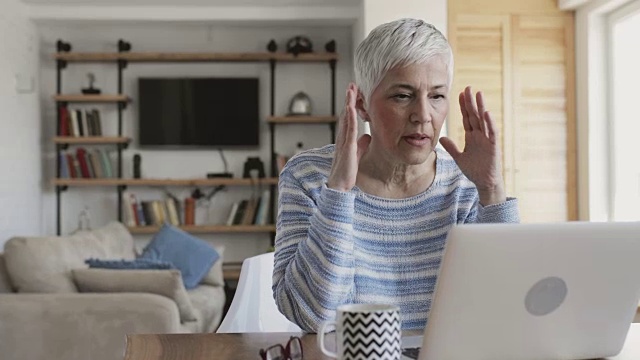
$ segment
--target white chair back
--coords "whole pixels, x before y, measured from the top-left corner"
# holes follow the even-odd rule
[[[216,333],[276,332],[301,332],[300,328],[291,322],[282,315],[276,306],[272,290],[272,277],[274,262],[274,253],[272,252],[245,259],[242,266],[237,289],[229,309]]]

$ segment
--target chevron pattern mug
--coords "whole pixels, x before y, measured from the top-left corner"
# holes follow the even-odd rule
[[[399,315],[399,310],[398,306],[379,304],[348,304],[339,306],[336,313],[336,321],[323,322],[318,333],[318,344],[322,352],[327,356],[341,360],[366,360],[370,359],[383,360],[401,360],[401,327]],[[336,334],[336,353],[326,349],[324,340],[325,330],[331,325],[335,326]]]

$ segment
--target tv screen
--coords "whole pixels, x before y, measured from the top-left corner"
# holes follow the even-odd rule
[[[259,146],[259,129],[258,78],[139,78],[138,88],[139,126],[139,145],[144,146],[190,146],[197,147],[242,146]]]

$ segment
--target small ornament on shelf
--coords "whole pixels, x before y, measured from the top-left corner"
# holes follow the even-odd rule
[[[272,39],[268,44],[267,47],[268,51],[274,53],[272,52],[276,52],[278,47],[276,41]]]
[[[94,95],[101,94],[101,90],[97,88],[94,87],[95,79],[95,74],[94,74],[90,72],[90,73],[87,74],[89,85],[88,89],[87,87],[82,89],[82,93],[86,95]]]
[[[89,209],[86,205],[83,210],[79,213],[78,218],[78,228],[71,233],[74,234],[83,231],[89,231],[92,229],[91,226],[91,218],[90,214]]]
[[[299,91],[291,98],[289,106],[289,111],[287,116],[298,116],[302,115],[306,116],[311,115],[312,111],[312,106],[310,97],[303,91]]]
[[[133,178],[136,179],[140,179],[141,177],[141,155],[136,153],[133,157]]]
[[[286,50],[287,52],[292,54],[297,57],[301,53],[309,53],[313,52],[313,48],[312,43],[308,37],[304,36],[294,36],[287,41]]]

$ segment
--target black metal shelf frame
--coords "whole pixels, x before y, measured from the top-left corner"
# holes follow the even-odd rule
[[[277,155],[275,151],[275,130],[276,122],[269,122],[271,155],[270,164],[271,177],[276,177],[279,175],[277,171]],[[336,66],[337,60],[331,59],[329,63],[331,75],[330,87],[331,115],[335,117],[336,109]],[[270,115],[275,117],[275,101],[276,63],[275,59],[270,59]],[[276,185],[271,185],[270,209],[275,209],[275,203]],[[331,134],[331,143],[335,143],[335,138],[336,122],[329,123]],[[325,45],[326,52],[335,53],[335,41],[333,40]],[[275,224],[275,211],[271,211],[270,219],[270,223]],[[277,48],[269,48],[269,52],[275,52]],[[272,242],[275,238],[275,233],[272,233]]]
[[[61,200],[62,192],[67,190],[69,186],[63,185],[56,185],[56,234],[61,236]],[[68,65],[67,61],[63,60],[57,60],[56,75],[56,95],[62,95],[62,72]],[[127,65],[126,60],[118,60],[118,94],[123,94],[123,72]],[[126,109],[127,101],[117,101],[118,111],[118,137],[122,136],[123,111]],[[123,174],[122,167],[122,152],[127,146],[127,144],[117,144],[117,153],[118,161],[117,174],[118,178],[122,178]],[[68,144],[56,144],[56,178],[60,178],[60,160],[61,152],[68,147]],[[68,101],[57,101],[56,112],[56,134],[60,136],[60,110],[68,105]],[[70,43],[58,40],[56,44],[58,53],[71,51],[72,47]],[[118,208],[117,213],[118,221],[122,221],[122,195],[123,189],[117,186],[118,196]],[[118,52],[124,52],[131,50],[131,44],[121,39],[118,42]]]

